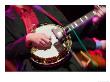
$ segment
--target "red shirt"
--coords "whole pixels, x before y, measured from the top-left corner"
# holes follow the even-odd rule
[[[30,7],[32,6],[23,6],[23,8],[15,7],[15,8],[17,12],[20,16],[23,21],[24,24],[26,28],[26,32],[28,33],[32,32],[32,30],[36,28],[37,26],[38,28],[39,22],[37,16],[33,11],[34,10]]]

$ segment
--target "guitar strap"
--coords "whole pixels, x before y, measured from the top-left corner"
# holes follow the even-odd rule
[[[36,6],[32,6],[37,9],[44,14],[53,20],[60,25],[62,26],[64,25],[51,14],[46,11],[45,9],[38,5],[34,5]]]

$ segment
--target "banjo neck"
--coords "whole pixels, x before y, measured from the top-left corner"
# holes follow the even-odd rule
[[[62,32],[58,29],[52,29],[52,31],[58,40],[62,40],[62,38],[70,34],[70,32],[76,28],[80,27],[80,26],[84,25],[89,21],[95,16],[98,16],[99,13],[96,11],[103,11],[103,15],[104,13],[105,15],[105,11],[104,8],[106,7],[101,6],[97,6],[97,9],[95,10],[93,10],[81,17],[73,22],[69,24],[63,28]],[[101,16],[103,17],[104,15]]]
[[[93,18],[91,17],[93,17],[97,15],[95,11],[93,10],[83,16],[79,18],[73,22],[64,27],[64,31],[68,32],[66,33],[68,34],[71,30],[72,29],[78,28],[79,27],[85,24]]]
[[[96,11],[102,11],[103,13],[102,17],[101,18],[103,17],[106,12],[105,7],[104,5],[97,5],[97,7],[96,5],[97,9],[91,11],[78,19],[64,27],[64,30],[68,35],[71,30],[81,26],[85,24],[89,21],[95,16],[98,16],[99,13]]]

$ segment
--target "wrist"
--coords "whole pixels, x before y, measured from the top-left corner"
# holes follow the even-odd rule
[[[32,33],[26,35],[26,46],[27,48],[31,48],[32,46],[31,38],[31,34]]]

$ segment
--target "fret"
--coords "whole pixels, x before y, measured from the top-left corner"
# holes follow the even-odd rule
[[[97,15],[95,11],[92,12],[94,13],[92,14]]]
[[[77,21],[75,22],[74,23],[75,27],[79,26],[78,25]]]
[[[71,25],[73,25],[74,29],[76,26],[73,22],[73,24],[71,24],[68,26],[71,27]]]
[[[71,24],[72,29],[76,28]]]
[[[88,13],[85,15],[89,18],[88,19],[92,18],[95,14],[94,11],[92,11]]]
[[[95,11],[90,11],[90,12],[83,16],[73,22],[66,26],[65,25],[65,30],[67,27],[70,32],[72,30],[70,28],[76,29],[75,28],[79,27],[84,24],[90,20],[91,20],[92,17],[95,16]]]
[[[70,28],[71,26],[74,30],[75,26],[71,24]]]
[[[83,23],[87,20],[89,19],[84,17],[87,17],[85,16],[84,16],[80,18],[80,21],[84,21],[81,23]]]
[[[76,27],[77,27],[82,23],[80,19],[78,19],[74,22],[78,24],[77,25]]]
[[[72,27],[76,28],[76,25],[74,23],[76,22],[72,23],[65,27],[66,28],[70,28],[72,24]]]
[[[95,14],[95,12],[94,11],[90,11],[90,12],[80,18],[76,20],[70,24],[66,26],[67,28],[67,26],[70,27],[71,27],[71,24],[74,28],[78,27],[83,24],[90,20]]]
[[[71,31],[71,30],[81,26],[82,25],[84,25],[92,19],[92,17],[97,15],[97,14],[94,10],[92,11],[91,11],[85,15],[81,17],[73,22],[64,27],[64,31],[68,32],[67,33],[68,35]]]
[[[87,21],[88,17],[85,15],[84,17],[85,17]]]
[[[82,18],[79,19],[81,20],[79,21],[84,22]]]

